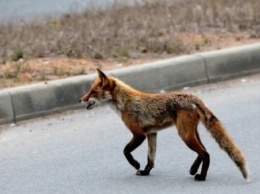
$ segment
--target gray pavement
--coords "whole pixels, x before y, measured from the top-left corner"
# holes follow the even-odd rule
[[[131,135],[119,118],[109,107],[102,107],[87,111],[82,106],[82,110],[53,115],[48,117],[20,122],[15,126],[5,125],[1,126],[0,143],[0,193],[8,194],[13,193],[25,194],[36,193],[99,193],[118,194],[170,193],[259,193],[260,185],[260,151],[259,147],[260,137],[260,125],[259,121],[260,103],[260,74],[257,75],[188,89],[202,98],[219,119],[223,122],[229,133],[243,150],[247,156],[251,173],[251,183],[246,183],[239,171],[228,157],[218,146],[201,125],[199,130],[204,143],[211,155],[211,163],[206,182],[195,182],[188,172],[191,165],[196,155],[185,146],[178,136],[174,128],[162,131],[158,135],[158,150],[155,168],[149,177],[139,177],[135,175],[135,171],[127,162],[123,155],[123,148],[130,139]],[[132,154],[140,161],[143,168],[146,163],[147,146],[145,141],[142,146]]]

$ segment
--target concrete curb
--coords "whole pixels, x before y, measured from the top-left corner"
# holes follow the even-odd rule
[[[135,88],[146,91],[172,90],[187,86],[191,87],[196,85],[219,81],[260,72],[260,43],[228,49],[172,58],[153,63],[115,70],[108,72],[109,75],[119,78]],[[21,87],[6,89],[0,91],[0,124],[9,123],[59,112],[64,110],[75,109],[81,107],[78,103],[78,99],[88,91],[96,75],[89,75],[73,77],[55,81],[51,81],[46,84],[42,83],[29,85]]]
[[[202,53],[198,55],[204,58],[209,82],[219,81],[233,78],[259,72],[260,70],[260,43],[250,45],[227,49],[217,51]]]

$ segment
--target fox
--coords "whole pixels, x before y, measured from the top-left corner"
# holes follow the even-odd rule
[[[108,76],[98,68],[97,70],[98,76],[86,94],[79,99],[79,102],[85,104],[87,111],[102,104],[108,104],[120,115],[123,122],[132,134],[132,138],[128,144],[124,147],[123,153],[127,160],[136,170],[136,175],[143,176],[148,176],[154,167],[156,154],[157,137],[157,133],[161,130],[172,126],[176,126],[179,135],[189,149],[198,154],[189,171],[196,181],[205,181],[210,163],[210,156],[202,142],[197,128],[200,121],[219,145],[219,147],[225,151],[241,172],[244,179],[249,181],[249,171],[247,167],[247,161],[245,155],[227,132],[223,125],[220,121],[198,96],[184,91],[176,91],[165,93],[145,93],[133,88],[117,78]],[[143,170],[140,169],[140,164],[133,156],[131,152],[137,148],[143,143],[146,138],[148,145],[147,164]],[[202,164],[200,173],[197,173],[201,164]]]

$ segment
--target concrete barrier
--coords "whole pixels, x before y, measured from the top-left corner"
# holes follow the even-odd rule
[[[233,48],[216,51],[208,52],[199,54],[199,56],[203,57],[205,61],[206,65],[206,69],[208,76],[210,82],[219,81],[227,79],[230,79],[235,77],[248,75],[254,73],[260,72],[260,44],[255,44]]]
[[[78,101],[79,97],[85,93],[90,87],[93,81],[95,76],[91,75],[92,76],[82,76],[60,80],[52,81],[47,84],[44,83],[28,85],[26,86],[9,89],[2,92],[0,90],[0,114],[1,118],[6,118],[0,120],[1,123],[14,122],[22,120],[31,118],[38,117],[61,111],[75,108],[79,107]],[[11,97],[13,106],[9,105],[11,102]],[[2,108],[1,104],[6,104]]]
[[[206,74],[204,61],[201,57],[193,55],[186,55],[188,56],[183,56],[143,65],[113,71],[109,74],[120,79],[139,90],[152,91],[157,91],[161,89],[168,90],[178,89],[185,86],[192,86],[205,83],[207,82],[207,78]]]
[[[145,91],[157,91],[162,89],[167,91],[187,86],[189,87],[210,82],[220,81],[236,77],[260,72],[260,43],[251,45],[217,51],[208,52],[172,58],[153,63],[135,66],[106,72],[107,74],[121,79],[130,85],[138,89]],[[46,84],[44,83],[34,84],[15,88],[0,90],[0,124],[14,122],[22,120],[54,113],[83,106],[77,103],[79,98],[88,91],[97,74],[90,75],[78,76],[54,81],[50,81]]]
[[[15,118],[14,112],[13,109],[12,101],[10,93],[6,91],[1,91],[0,94],[0,124],[3,123],[13,122]]]

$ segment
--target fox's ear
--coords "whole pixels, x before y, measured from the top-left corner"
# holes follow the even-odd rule
[[[103,85],[104,85],[107,80],[107,76],[99,69],[97,67],[98,75],[99,77]]]

